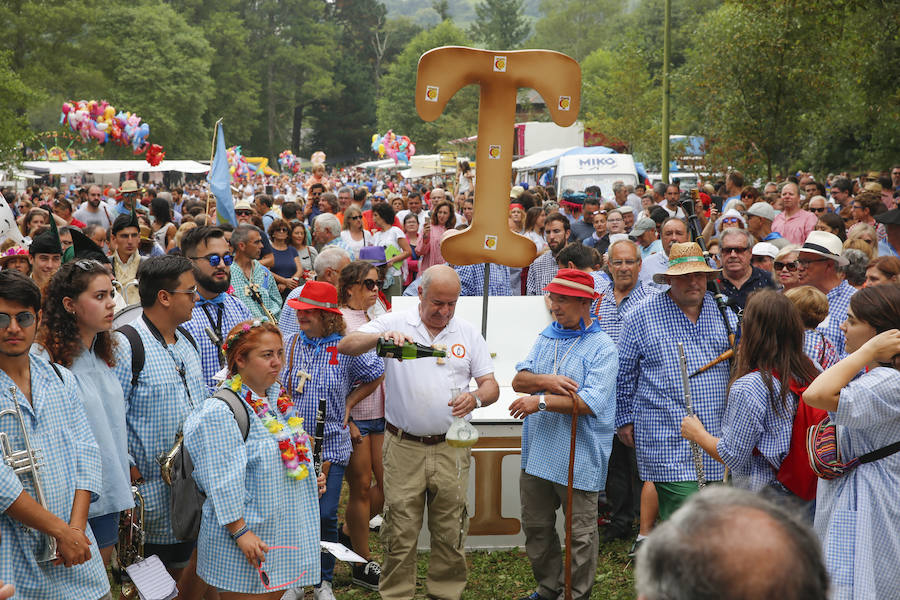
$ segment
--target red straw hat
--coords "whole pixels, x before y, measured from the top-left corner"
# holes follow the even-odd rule
[[[342,314],[338,306],[337,291],[334,285],[327,282],[309,281],[304,286],[299,297],[288,300],[287,304],[291,307],[300,310],[321,310],[331,312],[338,314]]]
[[[595,291],[593,278],[590,274],[574,269],[559,269],[557,274],[543,290],[544,291],[555,293],[568,296],[573,296],[594,299],[598,298],[599,294]]]

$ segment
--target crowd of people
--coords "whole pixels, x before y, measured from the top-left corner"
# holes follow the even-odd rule
[[[637,590],[646,598],[666,597],[653,570],[664,563],[658,539],[677,538],[700,488],[726,481],[778,505],[774,521],[816,528],[832,598],[900,598],[900,581],[893,572],[900,544],[890,524],[899,507],[889,490],[900,480],[900,332],[900,170],[818,180],[806,174],[754,188],[736,171],[690,195],[676,185],[632,186],[617,182],[608,201],[596,187],[559,193],[551,187],[512,185],[507,210],[509,229],[534,241],[535,259],[522,270],[494,264],[451,265],[441,256],[441,241],[469,225],[475,201],[474,169],[461,167],[457,181],[403,179],[317,167],[308,175],[252,179],[236,189],[233,223],[223,222],[204,183],[172,187],[126,180],[118,188],[33,186],[21,194],[6,193],[28,246],[0,245],[0,385],[0,428],[14,449],[41,448],[38,477],[1,465],[0,576],[20,598],[106,598],[122,512],[143,503],[143,555],[157,555],[185,598],[276,598],[313,585],[316,600],[334,599],[334,555],[320,551],[320,541],[341,542],[366,560],[352,565],[352,582],[390,599],[410,599],[416,591],[416,545],[427,505],[431,553],[425,585],[431,598],[460,598],[465,587],[469,450],[446,443],[452,421],[499,399],[489,347],[474,326],[453,314],[460,295],[481,296],[487,272],[491,296],[541,296],[552,320],[516,366],[510,415],[522,420],[521,521],[536,586],[527,600],[555,600],[565,584],[555,513],[566,503],[571,423],[576,418],[571,546],[573,598],[590,598],[601,540],[629,539],[643,569]],[[193,520],[181,486],[175,486],[159,458],[189,455],[194,471],[186,480],[204,499]],[[376,354],[379,341],[451,348],[446,357],[399,362]],[[804,425],[816,426],[821,474],[810,471]],[[417,309],[392,311],[392,300],[401,295],[419,296]],[[380,561],[368,544],[370,529],[379,529],[384,551]],[[339,505],[344,480],[349,491],[342,520]],[[756,501],[734,497],[733,503],[756,511]]]

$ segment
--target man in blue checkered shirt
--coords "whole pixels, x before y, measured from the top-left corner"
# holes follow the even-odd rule
[[[516,365],[517,373],[512,383],[515,391],[530,394],[519,398],[510,405],[510,414],[524,420],[522,434],[522,470],[520,480],[523,531],[526,537],[526,549],[538,587],[526,600],[551,600],[560,596],[565,578],[559,540],[555,532],[556,510],[566,501],[573,407],[578,412],[575,442],[571,547],[573,599],[586,599],[590,597],[595,575],[599,541],[596,519],[599,490],[604,488],[612,441],[617,367],[617,351],[611,339],[590,316],[590,305],[597,295],[590,274],[576,269],[562,268],[545,288],[555,321],[541,333],[526,359]]]
[[[545,228],[545,235],[550,251],[542,254],[535,259],[528,268],[528,273],[526,281],[526,295],[543,295],[543,290],[557,274],[558,268],[556,257],[565,246],[569,236],[570,224],[567,218],[559,213],[552,213],[546,217]]]
[[[204,226],[190,230],[183,238],[181,244],[182,254],[192,261],[197,287],[197,294],[191,320],[183,325],[192,334],[199,347],[204,381],[211,396],[217,386],[213,376],[225,366],[224,355],[221,347],[228,332],[239,323],[253,318],[248,308],[238,299],[227,293],[231,280],[230,266],[233,258],[222,230],[216,227]]]
[[[619,438],[626,445],[635,447],[639,473],[642,481],[655,483],[659,499],[660,518],[666,519],[697,487],[697,475],[688,442],[680,436],[680,423],[686,411],[677,343],[684,343],[688,373],[693,373],[718,357],[730,347],[723,318],[712,295],[706,292],[707,279],[719,273],[706,264],[699,246],[695,243],[680,243],[671,245],[668,270],[653,277],[657,283],[666,283],[671,287],[667,292],[651,295],[630,312],[619,342],[620,356],[617,391],[616,427]],[[724,361],[689,379],[694,411],[709,431],[720,437],[729,372],[729,361]],[[721,480],[724,474],[722,465],[707,456],[702,456],[706,480]],[[737,319],[731,311],[725,311],[733,332],[737,327]]]

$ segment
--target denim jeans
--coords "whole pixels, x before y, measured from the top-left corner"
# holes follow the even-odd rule
[[[326,493],[319,498],[321,521],[321,539],[325,541],[338,542],[338,519],[337,514],[345,466],[331,463],[326,482]],[[332,581],[335,562],[334,556],[329,553],[323,553],[321,557],[321,572],[323,581]]]

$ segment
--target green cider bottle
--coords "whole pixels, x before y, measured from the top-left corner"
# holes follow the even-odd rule
[[[376,344],[376,354],[381,357],[386,358],[394,358],[400,360],[404,360],[433,357],[436,358],[442,358],[446,357],[446,351],[421,344],[409,342],[399,345],[389,340],[383,338],[379,338]]]

